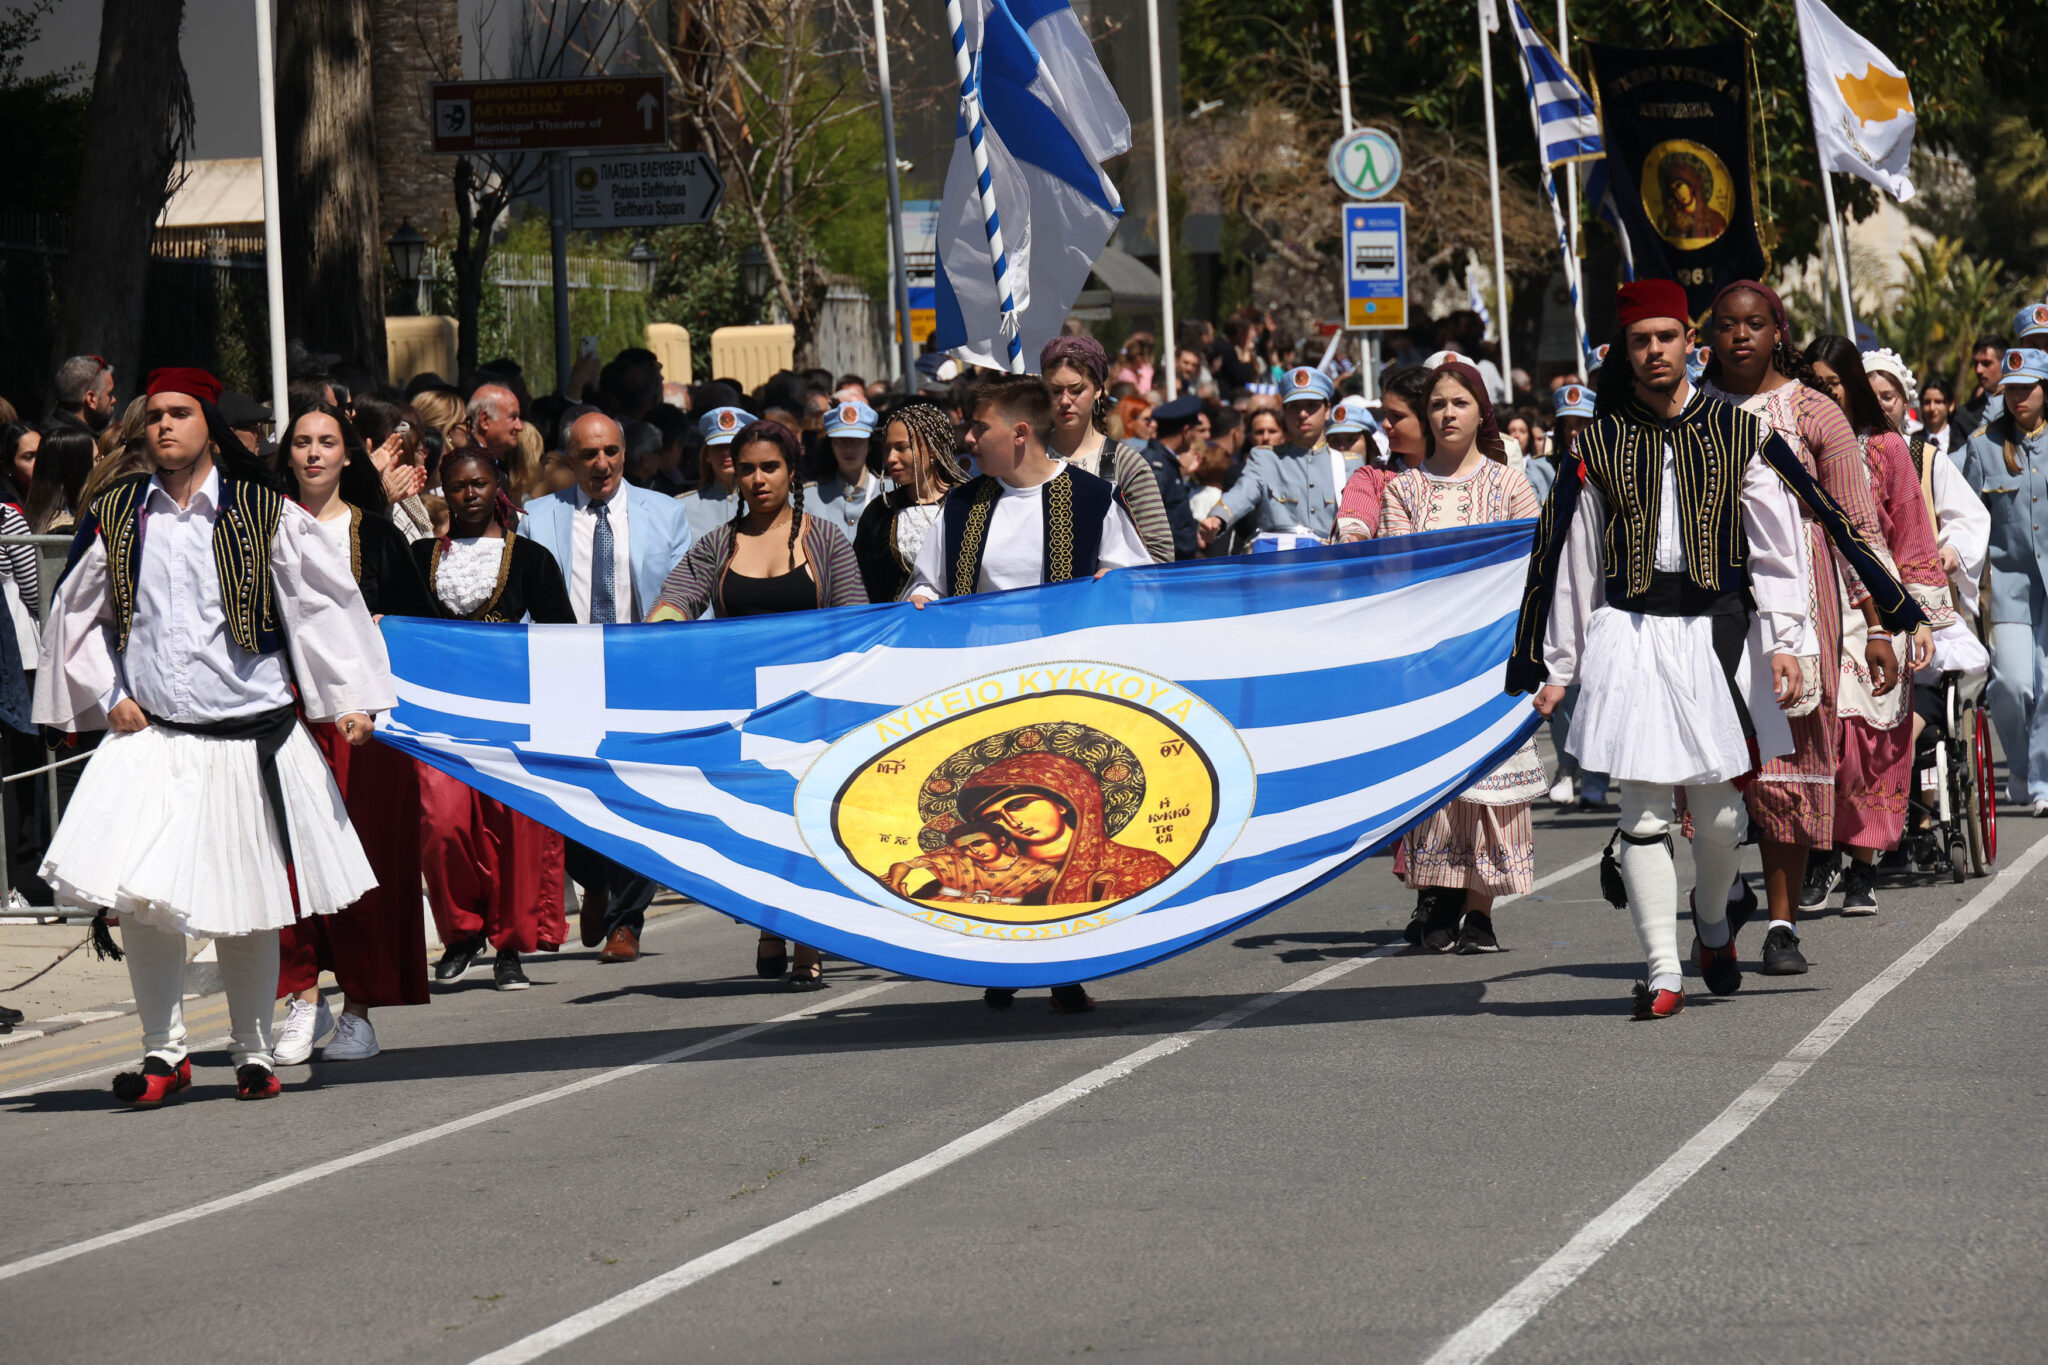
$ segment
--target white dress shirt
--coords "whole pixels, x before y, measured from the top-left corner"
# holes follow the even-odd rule
[[[991,516],[976,589],[977,593],[1040,585],[1044,580],[1044,529],[1043,492],[1051,480],[1023,489],[1004,484]],[[1104,519],[1096,568],[1100,570],[1153,564],[1127,512],[1113,500]],[[918,550],[909,597],[930,601],[943,597],[951,578],[942,526],[934,526]],[[1053,477],[1065,469],[1063,460]]]
[[[272,591],[286,647],[262,655],[244,651],[230,636],[211,542],[222,488],[215,469],[182,510],[154,478],[146,491],[134,615],[125,650],[114,648],[114,612],[104,537],[95,537],[53,599],[44,631],[34,704],[36,722],[70,730],[98,727],[115,704],[131,697],[147,712],[175,722],[202,723],[251,715],[292,705],[294,678],[308,718],[329,721],[347,713],[389,710],[396,702],[385,646],[364,605],[346,550],[332,545],[310,513],[286,503],[270,546]]]
[[[577,491],[577,508],[572,521],[572,566],[569,585],[571,601],[578,622],[586,624],[591,621],[593,549],[597,520],[593,501],[579,484]],[[627,486],[623,480],[606,503],[613,541],[614,621],[620,624],[640,620],[639,605],[634,600],[631,570]]]

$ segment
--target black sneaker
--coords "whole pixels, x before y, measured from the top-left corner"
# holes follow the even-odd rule
[[[0,1006],[0,1024],[5,1024],[11,1026],[25,1021],[25,1014],[19,1010],[4,1006]]]
[[[1800,950],[1798,938],[1789,927],[1774,923],[1766,936],[1761,953],[1761,970],[1763,974],[1775,976],[1805,974],[1809,965]]]
[[[434,979],[440,983],[450,983],[459,979],[473,967],[487,945],[487,940],[481,936],[467,942],[447,945],[441,958],[434,968]]]
[[[519,952],[504,948],[496,956],[493,967],[494,985],[497,990],[505,991],[529,989],[532,984],[523,971]]]
[[[1807,869],[1800,896],[1799,908],[1803,911],[1815,911],[1824,907],[1836,882],[1840,861],[1840,854],[1833,850],[1823,853],[1809,853]]]
[[[1464,915],[1454,952],[1461,954],[1496,953],[1501,951],[1490,916],[1486,912],[1470,911]]]
[[[985,988],[983,998],[985,1006],[992,1010],[1007,1010],[1013,1006],[1016,993],[1015,989],[1001,988]]]
[[[1082,985],[1070,984],[1053,987],[1051,991],[1051,1006],[1056,1013],[1075,1014],[1094,1011],[1095,1004]]]
[[[1411,946],[1421,946],[1431,904],[1435,893],[1433,888],[1423,888],[1417,891],[1415,907],[1408,922],[1403,930],[1404,940]]]
[[[1460,922],[1464,915],[1465,893],[1461,888],[1429,888],[1430,894],[1429,910],[1424,925],[1421,946],[1425,951],[1436,953],[1449,953],[1456,947]]]
[[[1878,913],[1878,905],[1874,896],[1875,867],[1853,857],[1848,860],[1841,881],[1842,897],[1841,914],[1845,916],[1869,916]]]

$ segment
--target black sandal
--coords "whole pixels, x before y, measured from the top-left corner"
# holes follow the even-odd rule
[[[824,985],[821,960],[809,963],[798,963],[792,967],[785,988],[792,991],[806,992],[824,989]]]
[[[756,973],[760,978],[772,980],[783,976],[789,965],[786,941],[779,938],[771,940],[764,938],[758,941],[761,946],[772,941],[776,946],[776,951],[771,955],[757,952]]]

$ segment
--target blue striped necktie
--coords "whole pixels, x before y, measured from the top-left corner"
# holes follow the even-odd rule
[[[614,575],[614,538],[608,515],[608,506],[603,503],[592,503],[592,509],[596,518],[591,561],[591,606],[589,619],[592,624],[611,624],[616,622]]]

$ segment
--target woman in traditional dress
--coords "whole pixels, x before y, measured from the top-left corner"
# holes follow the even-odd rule
[[[1499,951],[1490,911],[1497,895],[1527,893],[1533,878],[1534,852],[1530,804],[1545,793],[1546,783],[1532,738],[1508,760],[1406,836],[1404,843],[1407,885],[1419,889],[1417,913],[1410,926],[1411,939],[1430,951],[1472,953]],[[1438,367],[1424,392],[1425,453],[1421,466],[1398,473],[1383,489],[1378,537],[1536,517],[1542,508],[1523,475],[1509,468],[1483,378],[1473,366],[1455,360]]]
[[[280,930],[279,998],[291,1001],[273,1052],[278,1065],[296,1065],[308,1061],[316,1044],[332,1031],[322,1061],[360,1060],[381,1051],[369,1014],[374,1007],[427,1004],[429,996],[421,885],[419,788],[415,763],[381,742],[353,748],[333,723],[307,721],[307,728],[330,767],[378,882],[376,888],[334,915],[304,917]],[[300,505],[313,517],[321,535],[349,565],[371,616],[433,616],[434,608],[402,534],[384,516],[378,474],[359,436],[340,409],[322,403],[296,415],[279,440],[298,485]],[[317,987],[321,970],[332,971],[343,993],[343,1012],[334,1017]]]
[[[1860,614],[1846,610],[1836,709],[1843,725],[1837,769],[1835,848],[1820,856],[1830,875],[1840,866],[1842,850],[1850,856],[1841,878],[1843,916],[1872,915],[1878,908],[1873,892],[1876,854],[1897,846],[1903,835],[1912,765],[1911,672],[1883,697],[1873,695],[1870,678],[1861,658],[1867,633]],[[1906,443],[1881,405],[1857,348],[1845,336],[1823,335],[1810,342],[1803,353],[1818,382],[1848,417],[1862,453],[1889,560],[1936,632],[1954,623],[1955,615],[1930,516]]]
[[[438,983],[454,983],[473,966],[487,945],[496,948],[493,983],[499,991],[529,988],[521,960],[524,953],[557,951],[568,935],[563,894],[565,846],[562,837],[436,768],[419,765],[423,867],[431,909],[445,950],[433,973]],[[503,477],[495,461],[479,447],[467,447],[442,457],[441,476],[450,519],[449,538],[414,542],[410,548],[441,617],[470,621],[575,624],[575,616],[558,563],[541,545],[512,533],[518,514],[503,490]]]
[[[1055,456],[1111,483],[1118,491],[1148,551],[1156,562],[1169,563],[1175,560],[1173,533],[1157,479],[1147,461],[1134,447],[1107,436],[1106,418],[1111,406],[1105,387],[1109,362],[1105,349],[1091,336],[1061,336],[1048,341],[1041,351],[1041,372],[1053,396],[1053,431],[1047,445]]]
[[[883,425],[884,471],[894,486],[862,513],[852,544],[869,601],[884,602],[900,599],[910,586],[913,566],[927,534],[936,526],[947,491],[966,480],[957,456],[957,429],[945,410],[926,400],[914,399],[895,409]]]
[[[666,578],[648,621],[692,621],[711,611],[721,618],[772,615],[828,607],[865,604],[869,601],[853,551],[835,524],[803,512],[803,487],[796,476],[802,455],[799,437],[779,422],[763,419],[742,428],[731,443],[739,514],[698,539]],[[790,990],[816,990],[823,986],[821,957],[817,949],[798,943],[792,965],[786,940],[763,930],[757,948],[756,973],[766,979],[786,978]]]
[[[1802,505],[1808,547],[1809,625],[1802,653],[1803,696],[1788,707],[1795,752],[1764,764],[1745,794],[1748,812],[1758,834],[1771,923],[1761,952],[1761,970],[1768,975],[1803,974],[1808,966],[1799,948],[1796,914],[1803,902],[1824,902],[1825,882],[1816,897],[1806,885],[1809,853],[1833,849],[1836,815],[1835,780],[1840,751],[1840,722],[1836,710],[1844,603],[1873,626],[1878,613],[1862,583],[1827,545],[1823,532]],[[1814,385],[1811,367],[1793,350],[1783,304],[1774,292],[1756,281],[1738,281],[1722,289],[1712,305],[1709,342],[1714,352],[1702,390],[1759,417],[1790,445],[1824,491],[1840,505],[1853,531],[1876,554],[1884,542],[1861,449],[1842,410]],[[1874,631],[1866,639],[1862,658],[1876,696],[1887,694],[1898,682],[1898,659],[1888,636]],[[1740,878],[1730,895],[1745,890]]]

